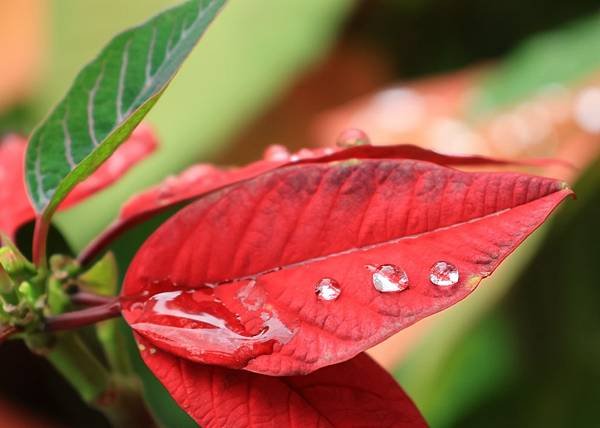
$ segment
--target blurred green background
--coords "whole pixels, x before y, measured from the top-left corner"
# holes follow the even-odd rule
[[[258,158],[270,142],[295,147],[324,143],[314,134],[314,123],[322,114],[400,82],[482,65],[488,71],[474,82],[457,116],[470,123],[503,114],[513,106],[527,103],[549,84],[580,90],[583,85],[595,85],[600,74],[600,14],[597,0],[492,1],[460,0],[231,0],[148,119],[160,137],[161,149],[114,186],[81,205],[59,215],[56,223],[75,252],[111,221],[126,198],[195,162],[239,163]],[[586,148],[576,159],[580,172],[571,176],[579,195],[519,249],[473,296],[440,315],[406,339],[398,339],[403,352],[385,351],[385,362],[434,427],[507,426],[531,427],[600,426],[595,405],[600,398],[600,275],[596,264],[600,255],[600,164],[594,160],[599,134],[575,132],[567,120],[557,135],[576,142],[559,151],[557,142],[538,150],[556,157]],[[0,87],[0,133],[15,131],[27,134],[66,90],[75,74],[114,34],[175,2],[164,0],[129,0],[125,9],[121,0],[4,0],[0,5],[0,53],[4,58],[4,89]],[[20,415],[23,426],[39,426],[39,417],[49,426],[107,426],[103,417],[86,408],[44,361],[28,354],[20,344],[10,343],[0,348],[0,399],[7,402],[7,411]],[[137,359],[146,385],[146,393],[163,424],[169,427],[194,426]],[[117,255],[143,238],[148,231],[141,228],[116,244]],[[36,70],[32,74],[8,73],[19,61]],[[3,26],[3,19],[18,27]]]

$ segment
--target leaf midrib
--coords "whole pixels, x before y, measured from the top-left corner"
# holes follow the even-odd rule
[[[449,225],[435,228],[424,232],[414,234],[406,235],[400,237],[366,245],[353,247],[340,251],[332,252],[321,256],[311,257],[295,262],[284,264],[255,273],[242,276],[214,282],[210,282],[214,287],[237,282],[256,280],[260,277],[271,273],[294,268],[326,260],[330,258],[351,254],[362,251],[367,251],[389,245],[396,244],[405,240],[414,239],[441,231],[450,230],[461,227],[467,224],[476,223],[492,217],[499,216],[514,209],[528,205],[552,196],[558,193],[564,193],[565,197],[572,192],[569,188],[556,190],[541,197],[481,216]],[[151,298],[151,295],[146,296]]]

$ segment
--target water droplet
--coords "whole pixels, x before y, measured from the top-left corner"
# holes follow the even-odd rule
[[[341,290],[337,281],[333,279],[329,278],[324,278],[319,281],[315,287],[315,292],[318,298],[325,301],[331,301],[336,299],[341,295]]]
[[[454,265],[444,261],[438,261],[431,268],[429,277],[431,282],[435,285],[444,287],[453,285],[457,283],[459,279],[459,274],[458,269]]]
[[[341,132],[336,141],[336,145],[339,147],[346,148],[357,146],[366,145],[370,145],[370,140],[367,134],[363,131],[359,129],[351,128],[345,130]]]
[[[272,353],[275,346],[281,346],[291,339],[293,333],[280,319],[275,309],[266,305],[264,310],[268,312],[268,318],[256,323],[256,317],[247,317],[231,310],[232,306],[239,305],[236,294],[217,296],[214,289],[204,287],[196,289],[160,292],[145,300],[143,310],[134,312],[129,311],[133,302],[122,300],[123,307],[129,314],[131,324],[135,331],[150,341],[156,349],[166,347],[177,350],[198,362],[224,365],[237,368],[244,367],[248,361],[260,355]],[[151,348],[147,347],[148,352],[152,354]]]
[[[407,274],[403,269],[391,264],[386,264],[378,266],[373,273],[372,278],[373,284],[376,289],[381,292],[397,292],[405,290],[408,286],[409,282]]]
[[[152,355],[156,354],[157,350],[156,348],[152,347],[149,349],[149,353]]]

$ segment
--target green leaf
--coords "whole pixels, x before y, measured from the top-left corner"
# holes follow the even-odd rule
[[[563,85],[571,85],[581,81],[600,68],[600,14],[596,14],[558,29],[530,38],[505,58],[500,66],[485,78],[479,91],[474,98],[470,111],[474,117],[480,117],[524,100],[544,90],[552,90]]]
[[[194,54],[190,56],[158,104],[147,116],[161,141],[160,156],[152,156],[132,170],[116,184],[69,210],[61,211],[54,219],[75,249],[80,249],[103,229],[117,214],[120,205],[132,195],[195,162],[213,160],[217,157],[222,161],[233,162],[224,152],[245,127],[277,102],[297,78],[315,67],[335,41],[339,30],[357,2],[349,0],[288,0],[281,2],[270,0],[230,1],[219,16],[217,25],[212,26]],[[97,51],[108,35],[139,20],[150,6],[156,11],[173,0],[147,0],[143,2],[128,2],[127,10],[117,16],[110,11],[122,4],[117,0],[62,0],[52,3],[54,51],[45,82],[36,98],[36,112],[44,113],[51,102],[66,91],[65,81],[77,71],[77,65],[85,62],[86,52]],[[255,141],[244,153],[261,150],[263,143]],[[82,32],[83,28],[92,28],[89,32]],[[189,96],[192,92],[203,96]]]
[[[97,293],[106,296],[112,296],[117,294],[119,282],[118,283],[119,275],[117,262],[113,253],[109,251],[87,271],[80,275],[78,279],[83,282],[83,286],[91,292]]]
[[[30,140],[26,158],[26,178],[28,189],[36,210],[48,218],[73,187],[86,178],[104,162],[128,136],[156,102],[205,30],[223,5],[226,0],[189,0],[181,5],[160,14],[143,24],[119,34],[103,49],[99,55],[80,72],[66,96],[56,107],[43,124],[36,129]]]

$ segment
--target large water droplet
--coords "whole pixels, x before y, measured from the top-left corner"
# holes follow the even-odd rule
[[[459,279],[459,273],[457,268],[453,264],[443,261],[437,261],[431,268],[429,277],[431,282],[435,285],[444,287],[453,285],[457,283]]]
[[[373,272],[372,279],[374,287],[381,292],[397,292],[405,290],[409,284],[409,280],[405,271],[397,266],[390,264],[387,264],[378,266]]]
[[[346,148],[363,145],[370,145],[370,140],[367,134],[363,131],[359,129],[351,128],[345,130],[341,132],[336,141],[336,145],[342,148]]]
[[[129,312],[130,322],[133,328],[151,342],[157,348],[175,349],[184,354],[189,358],[199,362],[224,365],[237,368],[242,367],[251,359],[257,356],[273,352],[274,347],[287,343],[294,334],[279,318],[274,308],[265,308],[265,316],[259,320],[243,311],[241,315],[230,309],[240,304],[236,293],[231,293],[234,300],[228,299],[225,303],[215,293],[215,289],[200,288],[195,290],[186,290],[159,292],[144,300],[142,307],[126,299],[122,300],[125,310]],[[165,283],[162,287],[170,287]],[[229,297],[229,293],[221,297]]]
[[[329,278],[323,278],[316,284],[315,288],[315,292],[318,298],[325,301],[331,301],[336,299],[341,295],[341,290],[337,281],[333,279]]]

